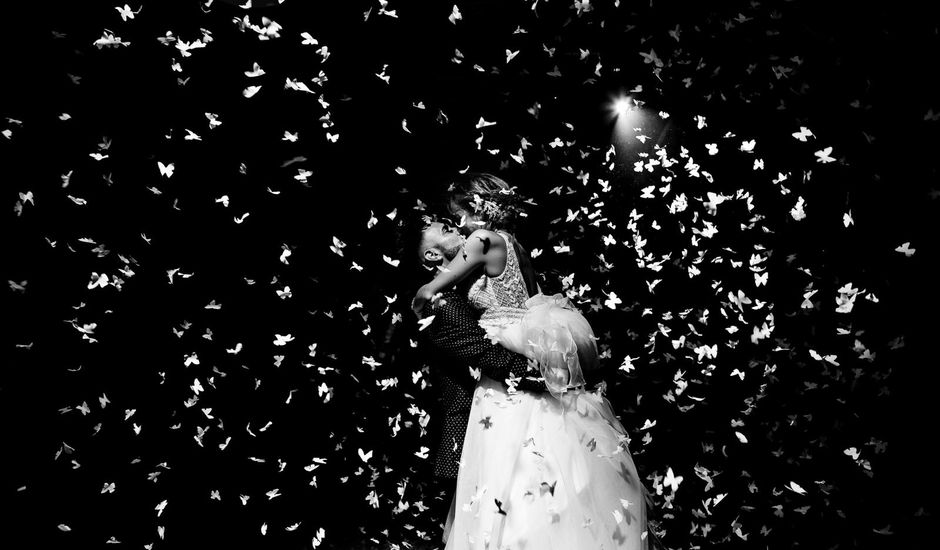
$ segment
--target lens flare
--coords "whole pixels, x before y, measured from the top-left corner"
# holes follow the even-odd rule
[[[611,142],[615,144],[620,155],[626,155],[635,150],[640,143],[635,139],[638,134],[642,134],[646,121],[642,107],[643,102],[637,100],[621,91],[619,94],[609,96],[609,101],[607,105],[608,119],[612,124]]]
[[[631,98],[627,97],[620,97],[614,101],[613,106],[614,115],[618,117],[627,116],[634,108]]]

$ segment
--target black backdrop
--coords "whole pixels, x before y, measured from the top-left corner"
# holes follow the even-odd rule
[[[188,547],[240,543],[276,547],[310,547],[325,528],[322,547],[419,547],[438,533],[426,505],[430,464],[415,453],[433,445],[435,396],[406,306],[416,275],[383,259],[402,259],[394,225],[440,194],[450,173],[467,167],[499,173],[536,202],[519,231],[549,289],[576,293],[606,349],[608,393],[633,438],[631,450],[657,501],[653,526],[670,548],[730,546],[824,548],[926,546],[933,482],[929,440],[936,299],[929,259],[935,252],[937,113],[937,18],[926,6],[900,3],[864,9],[850,2],[726,2],[717,7],[670,2],[460,1],[461,20],[448,21],[454,6],[436,2],[288,2],[239,7],[230,3],[147,3],[128,21],[108,3],[47,3],[10,7],[4,40],[3,171],[6,193],[7,350],[0,387],[5,415],[3,499],[12,504],[2,536],[31,547],[40,544]],[[609,97],[628,90],[645,103],[647,142],[625,140],[610,163]],[[737,336],[717,322],[736,311],[728,290],[774,306],[773,338],[750,340],[768,312],[752,303]],[[671,191],[645,191],[663,183],[664,168],[633,170],[661,145],[676,160]],[[668,258],[661,273],[638,265],[635,234],[649,253]],[[708,214],[707,191],[734,196],[739,188],[754,195],[753,212],[739,194]],[[840,287],[864,288],[850,313],[835,312]],[[751,259],[767,250],[768,284],[756,286]],[[715,179],[689,176],[683,146]],[[704,219],[717,223],[719,233],[689,241]],[[667,468],[684,477],[677,491],[662,487]],[[684,215],[666,207],[681,192],[690,198]],[[702,361],[701,345],[720,345],[717,359]],[[821,164],[814,153],[830,146],[834,162]],[[798,197],[805,197],[806,219],[792,216]],[[793,138],[802,125],[814,132],[807,144]],[[109,33],[128,45],[94,45]],[[390,324],[402,327],[389,345],[383,339]],[[172,177],[162,177],[157,162],[174,164]],[[89,342],[77,329],[96,322]],[[809,354],[837,354],[837,365]],[[247,77],[256,61],[267,74]],[[111,283],[89,289],[103,272]],[[303,81],[310,94],[284,84]],[[623,304],[605,305],[613,290]],[[755,154],[739,150],[751,138]],[[295,338],[275,346],[276,334]]]

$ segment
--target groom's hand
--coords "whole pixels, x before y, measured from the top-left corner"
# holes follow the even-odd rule
[[[543,374],[541,371],[539,362],[533,358],[527,358],[528,368],[528,374],[533,377],[544,383],[545,381]],[[566,369],[564,372],[560,373],[556,376],[557,382],[564,385],[568,385],[570,374]]]
[[[528,358],[528,369],[533,372],[539,375],[541,374],[538,361],[533,358]]]
[[[544,382],[544,376],[540,368],[539,362],[531,357],[527,359],[529,373]],[[569,370],[565,369],[559,373],[551,372],[550,375],[556,379],[555,382],[562,385],[567,385],[570,380],[570,375]]]

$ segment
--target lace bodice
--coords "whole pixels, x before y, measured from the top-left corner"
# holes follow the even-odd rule
[[[493,277],[483,274],[470,288],[468,295],[471,304],[478,309],[486,311],[497,307],[508,308],[525,308],[529,296],[512,240],[509,234],[500,231],[496,232],[506,240],[506,266],[500,275]]]
[[[530,299],[511,236],[505,233],[497,232],[506,242],[506,264],[502,273],[494,278],[484,274],[472,284],[468,293],[470,304],[482,311],[479,323],[494,344],[500,344],[535,361],[545,384],[554,397],[558,397],[585,384],[582,368],[596,366],[598,354],[593,333],[589,324],[568,299],[559,294],[547,296],[539,291]]]

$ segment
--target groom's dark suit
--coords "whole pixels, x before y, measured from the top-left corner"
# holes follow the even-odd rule
[[[512,379],[518,391],[542,392],[546,390],[537,370],[530,370],[526,357],[491,342],[478,323],[479,314],[471,305],[466,296],[466,285],[460,285],[455,289],[443,292],[441,299],[426,305],[422,316],[435,315],[426,332],[432,347],[432,368],[440,388],[441,414],[441,440],[436,454],[434,472],[435,477],[449,479],[456,478],[474,390],[477,381],[471,373],[471,369],[477,369],[484,375],[507,384],[507,379]]]

